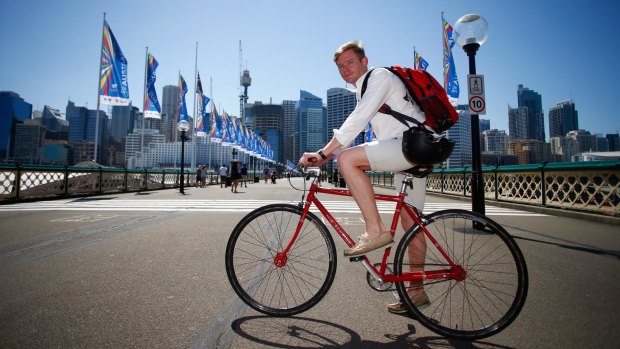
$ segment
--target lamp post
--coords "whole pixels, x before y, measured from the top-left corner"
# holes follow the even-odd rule
[[[186,135],[186,131],[189,130],[189,123],[185,120],[180,120],[177,125],[178,129],[181,133],[181,139],[182,143],[181,152],[181,163],[180,186],[180,193],[185,195],[184,190],[184,146],[185,142],[187,139]]]
[[[469,75],[476,75],[476,70],[475,57],[476,53],[480,47],[486,40],[488,36],[488,24],[484,17],[476,14],[467,14],[459,19],[455,24],[453,35],[455,41],[467,53],[469,60]],[[479,114],[471,114],[472,163],[472,211],[485,215],[484,188],[484,181],[481,166],[479,119]]]

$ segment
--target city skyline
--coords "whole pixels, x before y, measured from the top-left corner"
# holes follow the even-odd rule
[[[549,138],[549,109],[562,101],[572,99],[580,116],[580,128],[595,133],[617,133],[620,126],[612,93],[617,74],[607,61],[617,56],[618,49],[605,40],[613,33],[611,13],[620,6],[610,1],[594,1],[598,6],[571,9],[530,1],[497,4],[492,1],[478,1],[474,4],[462,4],[451,1],[437,1],[430,4],[419,1],[391,1],[387,5],[370,10],[371,1],[354,2],[346,0],[333,3],[323,0],[289,6],[287,2],[276,0],[243,3],[185,1],[181,4],[170,4],[158,1],[125,3],[118,1],[90,4],[74,1],[62,1],[51,4],[27,0],[3,4],[0,26],[3,47],[11,47],[0,58],[0,90],[15,91],[38,111],[47,105],[63,111],[69,100],[96,109],[95,72],[99,64],[103,12],[107,12],[107,19],[128,61],[130,97],[134,106],[141,106],[144,80],[144,62],[146,45],[159,62],[156,87],[160,98],[164,85],[174,85],[180,70],[190,86],[194,85],[195,46],[198,41],[198,69],[201,74],[204,89],[219,109],[239,115],[239,39],[244,43],[242,68],[250,70],[253,84],[249,89],[249,101],[278,102],[297,99],[300,89],[312,93],[325,100],[329,88],[347,87],[338,74],[332,60],[333,51],[343,42],[358,38],[366,45],[371,67],[395,64],[412,66],[413,46],[430,64],[428,71],[441,79],[441,10],[452,27],[459,17],[467,13],[478,13],[486,17],[490,28],[489,38],[476,55],[478,73],[485,75],[487,114],[480,117],[491,119],[491,128],[508,130],[508,105],[517,106],[517,89],[519,84],[542,95],[546,138]],[[459,103],[466,103],[467,56],[456,45],[453,50],[461,91]],[[587,41],[589,49],[570,50],[574,43]],[[193,96],[188,92],[188,109],[193,109]],[[393,11],[394,5],[409,11]],[[210,77],[213,81],[213,91],[209,86]]]

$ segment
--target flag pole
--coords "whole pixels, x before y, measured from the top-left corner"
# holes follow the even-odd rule
[[[447,82],[446,75],[446,71],[445,67],[447,62],[446,63],[447,58],[445,53],[444,55],[445,46],[444,39],[445,32],[444,23],[444,11],[441,11],[441,31],[442,35],[441,39],[442,43],[442,47],[443,67],[442,66],[443,74],[443,86],[446,91],[447,91],[447,87],[446,80]]]
[[[209,142],[208,149],[209,147],[208,160],[208,165],[209,173],[211,170],[211,155],[212,147],[214,146],[211,133],[207,136],[209,137]],[[212,78],[211,76],[210,79],[210,90],[211,102],[209,103],[213,103]],[[214,118],[213,111],[211,115],[212,120]],[[215,124],[215,120],[213,120],[214,125]],[[204,124],[205,120],[203,120]],[[213,125],[211,125],[212,129]],[[206,141],[206,136],[205,139]]]
[[[195,55],[195,70],[194,77],[195,81],[194,88],[194,116],[193,121],[192,144],[192,157],[191,170],[194,171],[196,170],[196,133],[197,133],[196,129],[197,123],[196,124],[197,118],[197,97],[196,99],[197,91],[197,66],[198,46],[198,42],[196,42]]]
[[[146,47],[145,62],[145,69],[144,82],[143,105],[142,103],[143,109],[142,117],[141,132],[141,138],[140,149],[141,167],[143,168],[145,167],[144,158],[143,148],[144,142],[144,135],[145,131],[144,130],[145,125],[146,99],[147,77],[148,71],[148,46]]]
[[[101,81],[101,76],[103,53],[103,37],[105,29],[106,15],[104,11],[103,15],[102,32],[101,41],[99,66],[98,75],[98,87],[97,102],[96,117],[96,121],[94,139],[94,162],[97,163],[97,144],[99,120],[100,99],[101,87],[100,85]]]

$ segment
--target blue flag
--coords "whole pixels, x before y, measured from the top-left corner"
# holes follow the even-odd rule
[[[155,73],[158,66],[158,62],[157,62],[152,54],[148,52],[147,61],[147,69],[145,105],[144,106],[144,118],[155,118],[160,119],[161,108],[158,100],[156,91],[155,86],[156,77]]]
[[[186,105],[185,96],[188,90],[187,85],[183,77],[179,73],[178,98],[178,106],[177,110],[178,114],[178,120],[177,127],[183,127],[189,130],[189,117],[187,113],[187,109]]]
[[[444,76],[444,87],[447,93],[449,99],[452,105],[457,105],[460,91],[451,49],[455,45],[452,35],[453,29],[442,16],[443,30],[443,54]]]
[[[114,105],[120,105],[124,106],[129,105],[129,93],[127,75],[127,61],[122,52],[107,22],[104,19],[103,37],[102,46],[100,79],[99,86],[99,102],[103,104]]]
[[[418,54],[418,52],[414,50],[414,69],[425,70],[427,70],[427,68],[429,64],[422,56]]]

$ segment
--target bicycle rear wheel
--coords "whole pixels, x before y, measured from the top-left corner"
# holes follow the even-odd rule
[[[234,290],[243,301],[257,311],[274,316],[288,316],[300,313],[309,309],[318,303],[325,295],[333,282],[336,272],[336,249],[332,238],[327,228],[315,214],[308,213],[298,236],[285,258],[279,252],[283,251],[292,239],[302,214],[302,209],[296,206],[287,204],[273,204],[256,209],[243,218],[234,229],[228,241],[225,258],[227,275]]]
[[[425,280],[397,283],[397,289],[401,298],[416,319],[426,327],[442,336],[471,340],[491,336],[506,328],[518,315],[526,300],[528,285],[528,278],[526,264],[522,254],[512,237],[499,225],[485,216],[473,212],[461,210],[446,210],[433,213],[423,219],[423,223],[440,247],[459,268],[452,268],[440,251],[429,239],[419,226],[415,226],[404,235],[400,242],[395,255],[395,275],[403,275],[403,273],[425,271]],[[433,272],[439,273],[446,270],[455,271],[451,276],[434,278]],[[422,291],[428,296],[428,303],[423,300]],[[414,304],[412,297],[417,300],[418,308]]]

